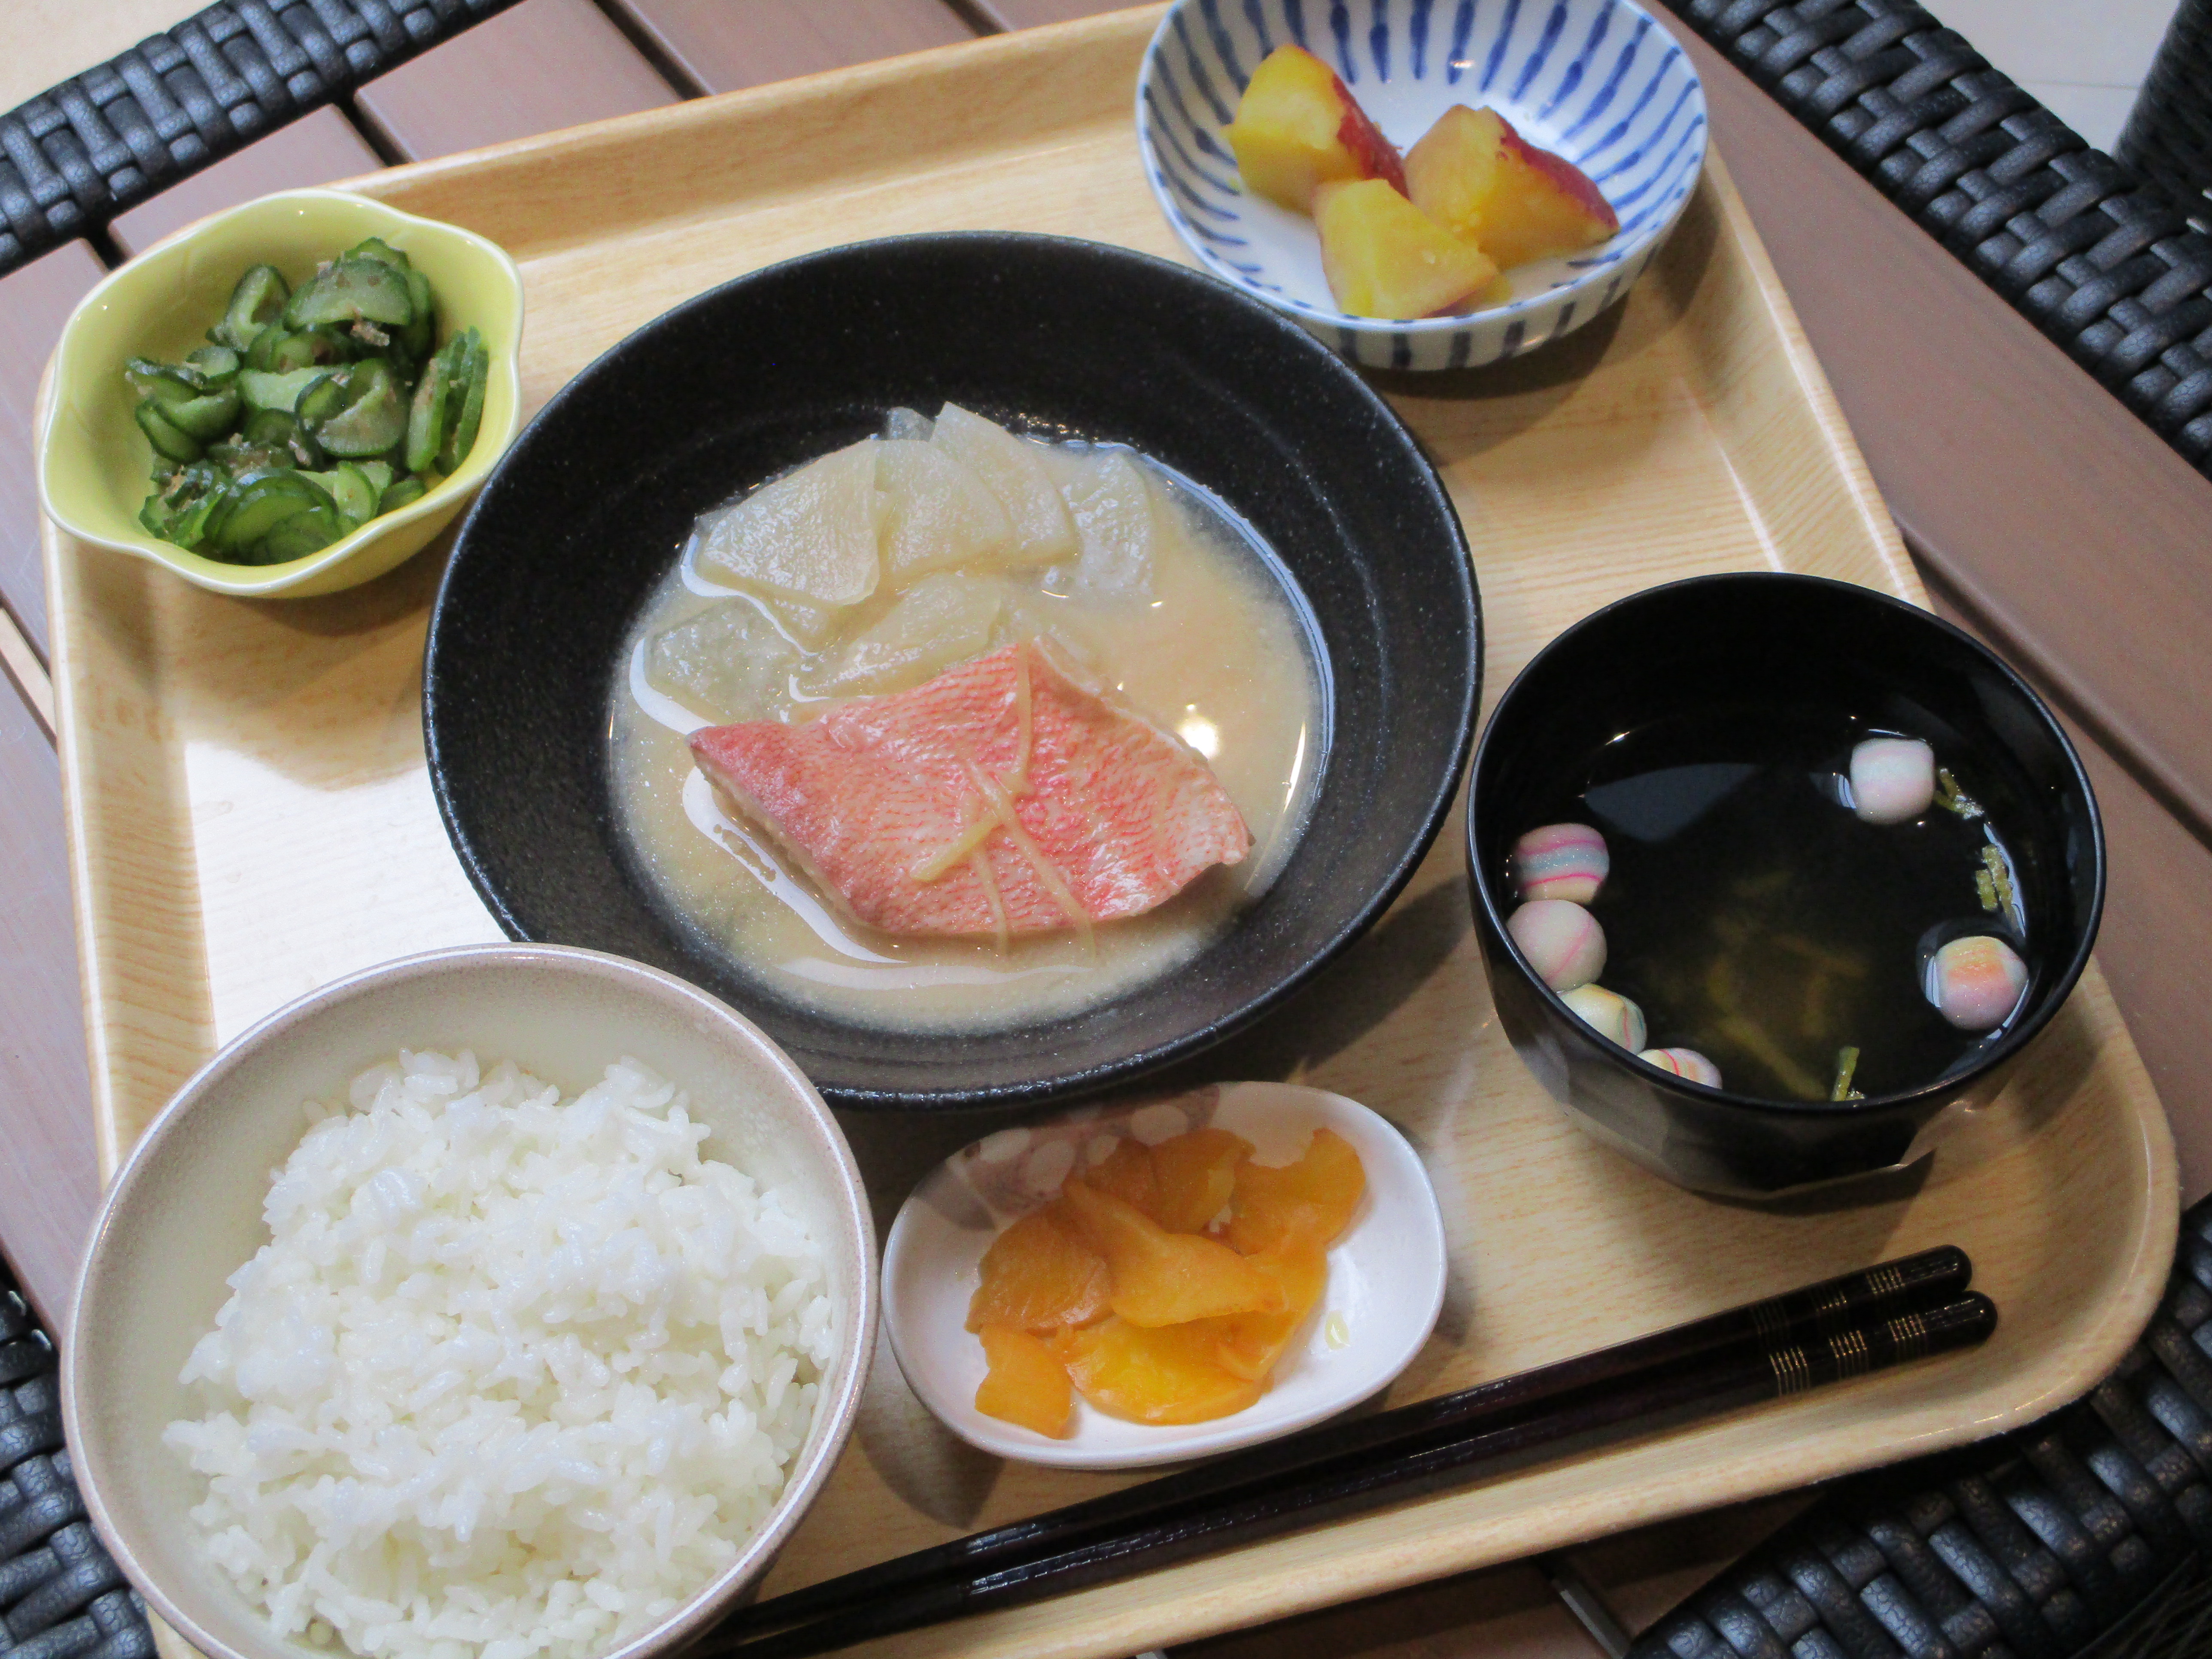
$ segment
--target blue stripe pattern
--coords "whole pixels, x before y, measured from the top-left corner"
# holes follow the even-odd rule
[[[1461,0],[1455,15],[1449,58],[1446,66],[1447,83],[1456,83],[1467,64],[1467,57],[1475,9],[1475,0]]]
[[[1682,210],[1699,177],[1708,137],[1704,94],[1688,58],[1633,0],[1182,0],[1162,21],[1140,76],[1136,111],[1146,174],[1164,215],[1205,266],[1291,313],[1352,361],[1377,368],[1476,368],[1540,345],[1598,315],[1626,292]],[[1358,95],[1389,138],[1407,148],[1451,104],[1495,107],[1530,142],[1567,156],[1598,185],[1622,222],[1613,239],[1576,257],[1537,262],[1512,273],[1513,298],[1468,316],[1401,323],[1346,316],[1335,310],[1320,270],[1317,240],[1310,221],[1243,192],[1224,131],[1255,66],[1278,46],[1295,43],[1318,53]]]
[[[1486,94],[1489,92],[1504,63],[1520,13],[1522,0],[1507,0],[1502,21],[1486,58],[1480,90]]]

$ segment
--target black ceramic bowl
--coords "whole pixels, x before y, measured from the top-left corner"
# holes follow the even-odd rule
[[[454,847],[476,887],[511,937],[598,948],[672,969],[727,1000],[769,1030],[834,1103],[853,1107],[953,1108],[1042,1099],[1121,1080],[1217,1042],[1273,1006],[1370,926],[1406,881],[1443,822],[1471,738],[1480,672],[1480,633],[1471,564],[1452,507],[1433,471],[1382,400],[1303,329],[1215,280],[1154,258],[1074,240],[969,233],[898,239],[829,250],[736,280],[663,315],[600,358],[553,398],[508,453],[465,521],[432,617],[425,669],[425,727],[433,786]],[[893,405],[934,410],[946,398],[1031,432],[1129,443],[1211,489],[1258,529],[1304,592],[1326,649],[1330,737],[1307,829],[1274,883],[1184,967],[1070,1018],[934,1038],[854,1023],[804,1007],[690,938],[635,865],[609,796],[609,712],[619,643],[700,512],[785,469],[877,430]]]
[[[2098,928],[2106,878],[2101,825],[2088,781],[2057,721],[2021,680],[1972,637],[1928,613],[1866,588],[1815,578],[1766,573],[1704,577],[1649,590],[1593,614],[1556,639],[1515,680],[1492,714],[1474,760],[1468,827],[1473,903],[1502,1024],[1522,1059],[1584,1127],[1658,1173],[1698,1189],[1753,1198],[1899,1166],[1929,1150],[1954,1110],[1992,1098],[2012,1060],[2045,1026],[2081,975]],[[1973,788],[2014,853],[2037,970],[2011,1023],[1966,1063],[1917,1087],[1841,1104],[1765,1099],[1686,1081],[1601,1037],[1540,980],[1503,926],[1516,901],[1507,871],[1513,842],[1540,823],[1562,781],[1620,734],[1671,718],[1750,707],[1853,714],[1877,728],[1926,735],[1943,754],[1970,756]],[[1974,907],[1962,872],[1961,899]]]

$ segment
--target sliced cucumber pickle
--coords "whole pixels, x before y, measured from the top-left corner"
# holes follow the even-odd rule
[[[236,420],[241,400],[237,390],[227,389],[210,392],[185,402],[163,404],[160,410],[167,422],[188,436],[203,442],[210,441],[230,431]]]
[[[313,481],[327,489],[336,505],[339,515],[349,531],[374,517],[380,493],[358,465],[345,461],[326,472],[311,475]]]
[[[353,341],[343,330],[319,325],[291,332],[275,329],[266,331],[255,348],[262,361],[252,362],[251,367],[286,373],[303,368],[335,366],[352,361],[356,355]]]
[[[391,246],[380,238],[372,237],[365,240],[341,255],[341,259],[368,259],[385,264],[404,272],[411,270],[411,262],[405,253]]]
[[[451,343],[430,359],[415,391],[407,422],[404,461],[410,471],[419,473],[431,469],[443,446],[447,428],[448,397],[453,386]]]
[[[223,474],[225,479],[254,471],[295,468],[302,465],[291,445],[258,445],[228,440],[209,446],[204,459]]]
[[[167,538],[188,550],[198,550],[206,539],[206,526],[221,500],[222,489],[216,489],[202,495],[188,505],[172,520],[165,533]]]
[[[249,349],[261,331],[277,319],[291,298],[289,286],[273,265],[259,264],[247,270],[233,289],[224,316],[210,335],[214,342],[242,351]]]
[[[453,395],[459,410],[441,447],[438,464],[441,471],[451,474],[468,455],[479,429],[486,393],[489,374],[489,356],[475,328],[470,327],[461,337],[467,343],[465,379]]]
[[[176,461],[189,462],[199,459],[204,453],[204,443],[177,428],[164,414],[163,406],[150,398],[141,400],[134,412],[137,423],[160,456]]]
[[[198,348],[187,355],[183,367],[195,370],[204,377],[210,386],[219,387],[231,380],[242,365],[242,358],[238,351],[224,345],[209,345]]]
[[[125,366],[125,379],[138,396],[164,404],[179,404],[200,398],[215,389],[211,380],[197,368],[183,365],[161,363],[145,359],[133,359]]]
[[[293,411],[301,395],[316,380],[328,377],[330,371],[315,368],[306,368],[282,373],[242,370],[239,377],[240,390],[246,405],[252,409]]]
[[[410,406],[399,381],[382,359],[370,359],[347,370],[347,403],[340,410],[310,425],[319,442],[333,455],[364,458],[380,455],[392,449],[406,435]]]
[[[209,520],[208,533],[226,555],[251,562],[269,562],[252,555],[265,537],[294,517],[319,510],[335,527],[337,510],[330,494],[301,472],[289,469],[267,469],[245,472],[226,487],[224,500]]]
[[[293,408],[293,414],[302,425],[312,430],[349,405],[353,398],[349,370],[337,370],[320,375],[302,390]]]
[[[490,363],[477,329],[465,328],[439,347],[437,294],[405,252],[377,236],[343,251],[295,289],[274,265],[257,264],[240,275],[207,340],[176,363],[133,357],[124,366],[136,421],[154,449],[154,487],[138,515],[148,532],[216,560],[262,566],[309,555],[377,517],[422,499],[436,477],[465,463],[480,433]]]
[[[296,416],[286,410],[270,409],[254,409],[248,411],[240,428],[240,434],[247,445],[279,448],[286,445],[299,429]]]
[[[159,493],[149,496],[140,514],[140,522],[152,533],[188,550],[196,550],[204,539],[205,526],[221,495],[220,483],[198,494],[179,493],[173,498]]]
[[[378,511],[380,514],[387,514],[420,499],[427,491],[420,478],[410,476],[399,478],[388,487],[379,498]]]
[[[319,550],[344,534],[348,528],[332,509],[318,508],[286,520],[252,548],[245,562],[264,565],[283,564]]]
[[[410,270],[407,275],[410,301],[414,315],[400,332],[396,342],[411,364],[420,365],[428,357],[435,343],[435,306],[429,282],[420,271]]]
[[[264,329],[242,357],[243,368],[264,372],[276,372],[276,352],[280,344],[289,337],[289,331],[280,325]]]
[[[295,415],[274,410],[255,411],[249,415],[242,433],[246,447],[255,452],[243,464],[298,467],[307,471],[318,471],[326,465],[328,457],[309,431],[301,425]],[[212,450],[210,459],[217,459]]]
[[[362,319],[393,327],[407,324],[413,313],[404,271],[376,259],[343,258],[325,269],[293,296],[284,313],[285,325],[296,330],[325,324],[347,328]]]

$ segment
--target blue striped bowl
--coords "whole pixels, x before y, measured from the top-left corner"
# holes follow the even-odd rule
[[[1161,21],[1139,76],[1136,116],[1146,167],[1155,197],[1175,229],[1208,269],[1290,314],[1349,360],[1364,367],[1422,369],[1476,367],[1517,356],[1588,322],[1626,292],[1672,228],[1696,185],[1706,148],[1706,104],[1694,66],[1669,34],[1630,0],[1181,0]],[[1334,308],[1311,220],[1243,191],[1224,133],[1251,72],[1269,51],[1287,42],[1302,46],[1333,66],[1390,142],[1407,149],[1454,103],[1496,108],[1532,143],[1564,155],[1592,178],[1620,216],[1620,230],[1607,242],[1571,257],[1535,262],[1510,270],[1511,299],[1469,313],[1402,322],[1350,316]]]

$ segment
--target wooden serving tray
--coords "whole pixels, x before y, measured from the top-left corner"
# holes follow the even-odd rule
[[[1351,1094],[1398,1122],[1429,1161],[1455,1251],[1443,1322],[1389,1398],[1405,1401],[1542,1363],[1890,1255],[1947,1241],[1966,1247],[2004,1322],[1985,1350],[1582,1455],[1124,1583],[878,1644],[873,1652],[1081,1659],[1189,1638],[1971,1440],[2031,1419],[2087,1389],[2120,1355],[2151,1313],[2174,1244],[2177,1176],[2154,1091],[2094,968],[2002,1098],[1909,1177],[1879,1194],[1765,1211],[1702,1199],[1662,1182],[1572,1130],[1510,1050],[1494,1018],[1470,921],[1456,819],[1389,916],[1289,1009],[1170,1079],[1283,1078]],[[186,1073],[252,1021],[322,981],[404,952],[499,936],[446,843],[423,771],[418,673],[434,556],[354,593],[290,604],[232,602],[47,531],[57,684],[100,1148],[108,1170]],[[1146,191],[1130,118],[1134,75],[1157,11],[1095,19],[677,107],[364,179],[363,191],[491,235],[520,261],[529,295],[523,374],[530,408],[634,328],[694,293],[777,259],[855,239],[950,228],[1056,231],[1181,254]],[[1547,640],[1594,607],[1689,573],[1774,567],[1851,580],[1920,601],[1919,584],[1724,170],[1716,159],[1673,240],[1622,307],[1559,344],[1494,371],[1381,381],[1444,473],[1476,553],[1493,696]],[[1126,1481],[994,1462],[939,1430],[906,1389],[884,1347],[852,1446],[766,1587],[769,1594]],[[928,1164],[999,1121],[846,1117],[884,1223]]]

